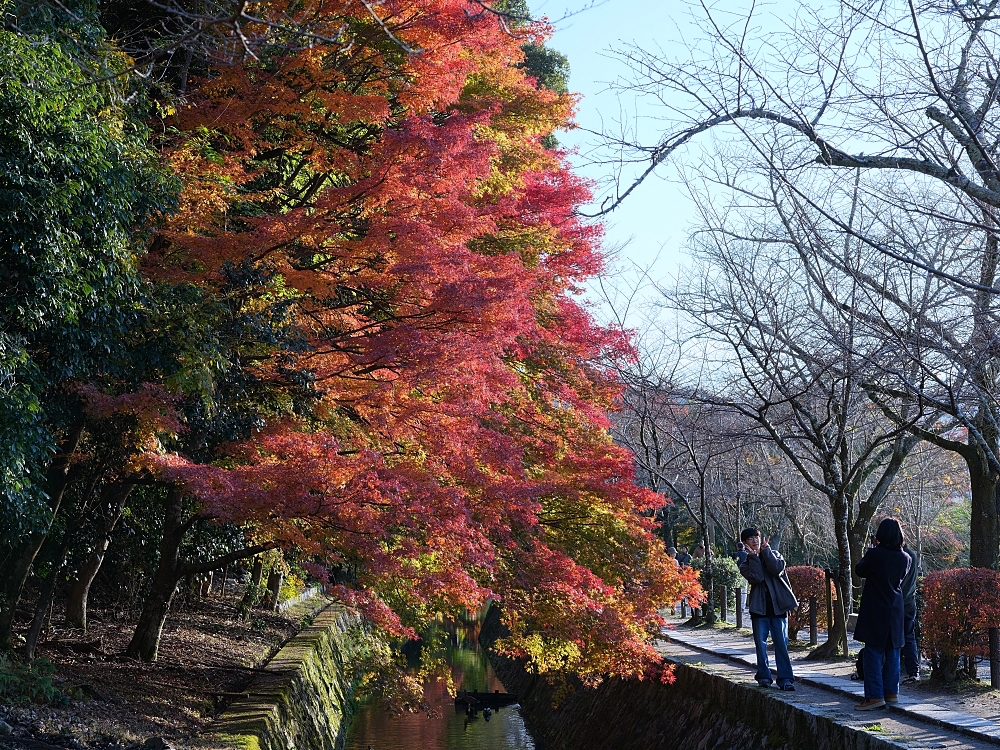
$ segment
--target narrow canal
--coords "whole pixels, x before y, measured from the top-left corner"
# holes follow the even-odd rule
[[[424,699],[431,708],[430,712],[392,716],[375,700],[360,706],[348,733],[346,750],[475,750],[536,750],[536,744],[526,727],[519,708],[516,704],[497,708],[492,713],[479,710],[470,715],[464,706],[457,706],[442,680],[430,680],[424,684]],[[490,665],[485,651],[480,648],[477,640],[478,626],[459,627],[445,653],[456,690],[487,692],[506,692]]]

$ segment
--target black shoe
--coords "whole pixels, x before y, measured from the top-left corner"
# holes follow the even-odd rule
[[[789,683],[789,684],[782,685],[778,688],[782,691],[793,692],[796,690],[793,684]]]
[[[759,687],[765,688],[769,688],[772,686],[772,682],[760,680],[758,683]]]
[[[918,675],[908,675],[902,680],[901,685],[909,685],[914,684],[918,682]]]

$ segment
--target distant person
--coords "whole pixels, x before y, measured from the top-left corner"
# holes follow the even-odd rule
[[[767,538],[762,538],[759,529],[747,528],[741,532],[741,540],[745,546],[746,558],[739,566],[741,574],[751,585],[748,603],[757,658],[757,669],[755,678],[760,686],[769,688],[773,683],[767,652],[767,640],[769,633],[774,646],[778,688],[784,691],[794,691],[794,677],[788,651],[787,622],[788,613],[799,607],[785,572],[785,562],[780,553],[770,547]]]
[[[743,542],[738,542],[736,552],[734,558],[738,564],[742,564],[746,559],[747,555],[746,548]]]
[[[671,559],[676,566],[677,564],[677,558],[678,554],[676,548],[672,546],[669,546],[666,551],[669,559]],[[670,609],[671,615],[676,615],[676,604],[672,604]]]
[[[900,665],[900,650],[904,643],[904,606],[902,583],[910,569],[911,559],[903,550],[902,528],[895,519],[887,518],[880,523],[875,535],[875,541],[855,567],[855,574],[865,579],[854,636],[855,640],[865,643],[863,658],[865,700],[855,706],[855,710],[873,710],[898,701]]]
[[[680,566],[686,566],[690,565],[692,557],[689,553],[687,546],[681,546],[676,558],[676,560]]]
[[[916,588],[919,569],[919,563],[916,553],[904,542],[902,549],[910,559],[910,568],[903,580],[901,586],[904,609],[904,643],[901,654],[901,664],[903,677],[902,684],[911,684],[917,682],[919,678],[919,655],[915,635],[916,607]]]
[[[692,558],[705,558],[705,547],[703,542],[699,542],[692,554]]]

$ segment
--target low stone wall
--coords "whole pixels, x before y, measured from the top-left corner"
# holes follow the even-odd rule
[[[516,694],[532,732],[548,750],[723,750],[728,748],[790,750],[878,750],[898,748],[897,744],[808,712],[770,696],[766,691],[729,681],[723,677],[681,664],[674,665],[676,681],[670,686],[647,680],[608,680],[594,690],[576,686],[553,707],[554,689],[539,677],[528,673],[518,661],[492,656],[494,668],[507,690]],[[492,644],[501,635],[498,614],[494,609],[485,622],[481,642]]]
[[[237,748],[245,750],[338,750],[344,746],[351,715],[350,656],[359,633],[360,617],[338,605],[330,605],[316,615],[311,625],[305,628],[281,649],[252,683],[245,698],[237,698],[217,721],[202,747]]]

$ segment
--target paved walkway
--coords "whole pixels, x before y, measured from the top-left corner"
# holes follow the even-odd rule
[[[863,682],[849,680],[854,669],[853,662],[818,662],[802,661],[808,651],[792,651],[792,658],[798,686],[804,685],[819,688],[825,693],[850,698],[849,703],[836,709],[845,712],[844,719],[863,727],[876,724],[885,725],[887,721],[899,727],[899,735],[912,738],[919,725],[934,725],[977,741],[974,746],[1000,745],[1000,691],[982,696],[935,690],[933,683],[923,682],[911,688],[902,686],[899,703],[891,708],[867,712],[853,712],[852,705],[863,698]],[[737,674],[752,686],[756,660],[754,645],[748,630],[691,628],[684,625],[681,619],[668,617],[668,627],[663,630],[673,644],[663,644],[661,650],[673,659],[679,645],[702,654],[710,654],[737,667]],[[804,698],[813,703],[816,696],[806,697],[801,688],[794,693],[774,692],[776,696],[785,697],[798,703]],[[945,744],[919,743],[921,747],[955,747],[966,746],[942,740]],[[851,641],[851,652],[858,650],[863,644]],[[974,713],[966,708],[974,703]]]

